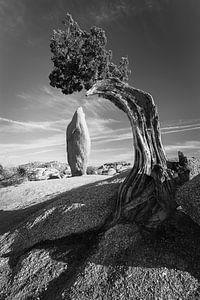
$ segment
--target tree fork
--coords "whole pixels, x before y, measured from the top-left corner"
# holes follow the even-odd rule
[[[109,227],[121,222],[133,222],[137,224],[139,228],[151,229],[155,229],[159,227],[165,219],[169,217],[175,210],[177,206],[175,202],[175,194],[177,187],[181,185],[189,179],[189,171],[186,157],[179,151],[179,162],[169,163],[167,161],[161,138],[158,113],[153,99],[151,95],[140,90],[134,88],[116,78],[109,78],[111,79],[99,80],[93,86],[86,94],[87,96],[96,94],[104,98],[109,100],[113,103],[120,109],[125,112],[129,119],[131,125],[133,136],[133,168],[120,186],[116,203],[115,211],[111,221],[108,226]]]

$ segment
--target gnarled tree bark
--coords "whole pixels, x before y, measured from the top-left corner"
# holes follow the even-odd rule
[[[133,222],[137,224],[139,228],[147,228],[145,229],[157,228],[176,209],[177,205],[174,200],[177,187],[189,179],[189,171],[187,165],[187,159],[179,152],[179,163],[172,164],[168,168],[165,152],[162,144],[159,123],[158,112],[151,95],[140,90],[136,89],[121,81],[115,78],[111,78],[105,80],[97,81],[91,89],[87,92],[87,96],[96,94],[111,101],[120,109],[125,112],[129,119],[133,134],[133,167],[129,174],[121,185],[118,194],[115,211],[111,222],[108,226],[112,226],[120,222]]]

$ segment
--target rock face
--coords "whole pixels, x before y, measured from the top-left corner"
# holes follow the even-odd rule
[[[41,299],[41,295],[47,289],[50,282],[57,279],[67,270],[68,266],[66,262],[57,261],[53,259],[51,254],[49,250],[43,249],[34,249],[19,257],[16,261],[16,265],[10,267],[8,258],[0,258],[1,267],[0,282],[0,299],[4,299],[8,300],[15,299],[19,299],[23,300],[30,299]],[[12,277],[12,285],[9,284]]]
[[[125,179],[126,175],[121,174],[112,178],[108,178],[70,191],[32,216],[14,230],[8,230],[0,244],[0,249],[4,244],[5,248],[0,255],[0,300],[61,299],[80,300],[97,299],[137,299],[155,299],[155,295],[163,295],[158,299],[199,299],[198,289],[199,283],[195,276],[198,272],[200,236],[198,228],[184,213],[178,211],[176,217],[169,220],[165,227],[168,238],[152,240],[146,243],[135,224],[119,224],[100,234],[94,230],[83,232],[87,228],[94,229],[96,225],[96,219],[103,215],[98,221],[104,220],[104,215],[109,211],[113,210],[114,200],[120,183]],[[88,180],[88,177],[77,177],[68,179],[73,181]],[[181,251],[187,245],[187,251]],[[10,244],[10,250],[7,246],[6,242]],[[42,185],[46,182],[38,182]]]
[[[186,183],[180,188],[179,189],[176,194],[176,201],[183,209],[193,220],[194,221],[200,225],[200,174],[199,174],[191,180]]]
[[[191,179],[200,173],[200,158],[198,157],[192,157],[190,158],[189,159],[189,163],[190,175],[190,179]]]
[[[71,284],[74,280],[82,264],[90,254],[90,252],[98,239],[96,229],[104,224],[107,218],[113,210],[118,189],[126,176],[121,174],[116,178],[110,178],[88,184],[72,189],[58,197],[52,202],[41,209],[33,213],[11,230],[6,231],[2,237],[0,232],[0,299],[8,300],[49,299],[68,299],[68,297],[62,297],[63,292],[63,288]],[[79,178],[70,178],[69,180],[75,181],[80,181]],[[115,244],[116,251],[118,251],[118,246]],[[109,245],[102,248],[109,249]],[[89,176],[85,177],[86,182]],[[108,236],[115,236],[112,233]],[[46,182],[40,182],[41,185]]]
[[[118,224],[113,227],[107,231],[106,231],[101,240],[98,246],[98,251],[94,254],[93,259],[96,263],[104,265],[109,264],[109,262],[113,262],[117,257],[118,256],[122,255],[127,249],[131,247],[133,249],[138,247],[142,240],[142,237],[138,229],[136,224]]]
[[[74,234],[79,234],[90,230],[94,230],[104,225],[106,220],[114,209],[115,200],[120,183],[124,180],[125,176],[118,175],[118,178],[109,178],[108,180],[100,181],[92,184],[77,188],[67,192],[56,200],[44,207],[44,208],[33,214],[22,223],[21,223],[11,232],[7,232],[2,236],[0,238],[0,255],[23,252],[23,250],[28,249],[37,244],[43,241],[50,240],[56,240]]]
[[[61,295],[62,295],[63,286],[71,280],[76,273],[74,272],[87,257],[91,247],[91,243],[94,239],[92,235],[77,236],[71,239],[67,238],[60,240],[56,243],[51,243],[47,242],[41,245],[29,250],[13,260],[13,258],[4,257],[0,257],[0,263],[1,267],[0,274],[0,299],[9,300],[13,300],[18,299],[22,300],[35,299],[51,299],[49,300],[63,299]]]
[[[80,176],[86,174],[87,165],[90,152],[91,144],[89,133],[86,122],[84,113],[82,107],[79,107],[75,113],[70,123],[67,128],[67,154],[68,162],[71,168],[72,176]]]

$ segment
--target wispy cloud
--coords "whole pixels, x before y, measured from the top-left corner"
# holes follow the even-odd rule
[[[66,130],[67,125],[71,120],[73,115],[78,107],[82,106],[85,114],[90,134],[92,138],[104,134],[110,134],[110,129],[116,124],[120,122],[121,120],[115,118],[105,117],[104,116],[108,115],[108,110],[112,114],[114,105],[107,100],[96,97],[97,96],[88,98],[85,95],[85,91],[71,95],[64,95],[58,90],[49,86],[43,86],[36,92],[34,91],[29,93],[23,92],[17,95],[21,100],[25,101],[24,108],[29,111],[31,110],[35,115],[39,111],[38,115],[42,115],[43,119],[54,120],[54,121],[33,122],[28,124],[28,128],[34,128],[50,130]]]
[[[93,137],[94,144],[95,143],[101,143],[102,141],[106,142],[106,141],[110,142],[115,141],[126,140],[130,140],[132,139],[132,135],[131,128],[129,127],[124,127],[126,128],[114,129],[108,129],[101,132],[101,134],[99,134]],[[200,123],[197,122],[198,121],[197,119],[195,124],[194,120],[190,120],[190,122],[193,121],[193,124],[181,125],[175,125],[171,126],[161,127],[161,132],[163,135],[190,131],[200,129]]]
[[[43,109],[50,108],[54,108],[54,113],[62,109],[66,109],[67,105],[71,106],[69,107],[79,105],[79,95],[73,95],[67,96],[62,94],[62,93],[55,89],[53,90],[51,87],[43,86],[38,89],[38,91],[33,91],[23,92],[17,95],[17,97],[22,99],[26,101],[27,107],[29,109],[39,109],[37,108]]]
[[[199,150],[200,148],[200,141],[185,141],[185,142],[173,144],[174,145],[169,145],[165,146],[165,150],[168,152],[176,152],[180,150]]]
[[[121,161],[125,160],[126,161],[132,161],[133,157],[133,154],[131,150],[130,152],[130,149],[126,147],[122,147],[116,148],[110,147],[112,148],[97,149],[92,151],[89,163],[95,165],[99,166],[101,164],[108,162]]]
[[[6,125],[1,127],[0,132],[18,132],[43,131],[48,131],[53,133],[48,137],[36,139],[30,139],[28,143],[11,143],[1,144],[1,154],[22,151],[31,151],[35,149],[48,149],[49,147],[60,146],[64,147],[66,142],[65,139],[65,133],[67,125],[70,121],[66,122],[66,120],[62,119],[53,121],[35,122],[26,122],[16,121],[9,119],[0,117],[0,122]],[[112,119],[96,118],[88,118],[87,122],[91,137],[93,150],[96,152],[100,144],[107,148],[111,148],[105,145],[112,144],[113,142],[128,141],[132,141],[132,133],[130,127],[126,127],[117,129],[115,128],[115,124],[119,123],[119,120]],[[195,130],[200,128],[197,123],[193,124],[162,127],[162,133],[165,134],[177,133],[191,130]],[[166,145],[166,151],[171,151],[177,149],[177,147],[184,149],[190,149],[200,147],[198,142],[195,143],[189,142],[185,144]],[[53,132],[56,131],[61,133],[54,136]]]
[[[175,123],[177,124],[170,125],[163,127],[161,127],[162,134],[168,134],[173,133],[184,132],[194,130],[200,129],[200,124],[199,119],[197,119],[195,120],[180,121]],[[187,124],[190,123],[192,124]]]
[[[26,121],[9,119],[4,116],[0,117],[0,122],[1,126],[0,133],[3,137],[12,133],[16,133],[13,137],[13,143],[4,143],[0,144],[1,149],[0,152],[1,157],[10,156],[14,155],[16,160],[20,163],[23,155],[28,159],[33,159],[41,154],[45,158],[45,153],[49,153],[48,157],[52,156],[58,157],[58,149],[63,153],[61,158],[65,159],[66,149],[66,135],[65,137],[66,128],[70,121],[74,113],[79,106],[83,106],[92,142],[92,149],[91,156],[94,161],[96,155],[103,160],[106,157],[114,159],[114,153],[112,157],[112,152],[106,149],[117,149],[112,151],[119,154],[125,158],[131,156],[132,134],[128,119],[125,122],[126,116],[118,113],[118,109],[111,103],[107,100],[99,98],[86,98],[84,92],[66,96],[57,90],[49,86],[43,85],[36,91],[21,92],[17,97],[25,102],[24,107],[32,111],[32,116],[40,117],[41,121]],[[200,119],[195,120],[191,120],[171,122],[167,124],[162,124],[161,131],[163,135],[175,135],[186,132],[200,129]],[[176,144],[169,143],[166,147],[166,152],[171,153],[177,151],[177,149],[197,149],[199,145],[189,142],[185,144],[182,143]],[[26,142],[18,143],[17,133],[33,132],[35,136],[31,136],[26,135]],[[120,149],[120,145],[124,145],[124,142],[128,146],[127,151]],[[24,112],[23,116],[27,115]]]
[[[132,133],[128,132],[122,133],[114,133],[117,131],[111,130],[110,131],[104,134],[93,138],[92,140],[94,145],[100,144],[103,143],[108,143],[117,141],[132,140]]]
[[[34,140],[29,142],[30,143],[1,143],[0,146],[0,153],[2,154],[6,152],[12,153],[13,152],[18,152],[26,150],[30,150],[37,149],[46,148],[56,146],[63,146],[65,143],[65,138],[64,134],[56,134],[58,135],[53,135],[49,137],[37,139]]]
[[[57,127],[64,124],[67,121],[65,120],[50,121],[38,122],[29,122],[31,121],[23,122],[14,120],[1,117],[0,118],[0,123],[1,125],[0,132],[6,133],[5,132],[11,133],[12,132],[26,132],[38,130],[52,131],[63,131]]]
[[[65,142],[66,136],[65,138],[66,130],[66,120],[64,119],[54,121],[44,122],[19,122],[4,118],[0,118],[0,121],[11,124],[16,129],[20,125],[20,130],[24,131],[38,130],[57,131],[61,133],[57,134],[52,134],[48,137],[36,139],[32,139],[32,136],[28,143],[2,143],[0,144],[2,152],[7,150],[10,151],[15,151],[28,150],[44,148],[51,147],[57,145],[65,145],[66,141]],[[103,119],[89,119],[87,123],[89,128],[91,139],[97,140],[103,138],[109,138],[110,136],[115,130],[109,129],[108,125],[112,123],[117,121],[110,119],[109,120]]]
[[[0,3],[0,19],[1,33],[11,34],[15,36],[19,34],[23,28],[24,24],[24,17],[26,10],[26,8],[23,2],[24,1],[17,1],[9,0],[11,1],[1,0]]]
[[[62,134],[58,134],[43,138],[32,139],[30,138],[29,142],[25,143],[0,143],[0,159],[2,164],[19,164],[30,161],[41,160],[46,160],[44,161],[53,160],[59,160],[61,151],[62,161],[66,160],[65,159],[65,137],[64,133]]]
[[[163,9],[165,5],[165,4],[169,2],[169,0],[146,0],[142,1],[134,0],[113,0],[107,1],[103,0],[105,1],[96,1],[94,6],[90,6],[90,11],[88,11],[88,15],[94,19],[97,24],[104,22],[109,22],[114,20],[120,17],[128,16],[132,14],[139,15],[148,10],[149,11],[159,11]]]
[[[92,105],[97,106],[99,105],[90,99],[92,103],[88,102],[84,91],[70,95],[64,95],[60,90],[44,85],[37,89],[37,91],[34,90],[24,91],[16,95],[18,98],[23,100],[24,104],[24,109],[35,112],[40,110],[40,114],[43,114],[44,118],[49,118],[54,119],[62,116],[67,119],[72,117],[77,108],[81,106],[85,107],[92,112]]]
[[[97,153],[98,151],[98,153],[111,152],[123,151],[127,152],[127,147],[116,147],[118,148],[114,147],[109,147],[111,148],[103,148],[99,149],[99,148],[93,150],[93,153]]]

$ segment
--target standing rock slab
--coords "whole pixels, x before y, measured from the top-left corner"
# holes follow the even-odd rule
[[[80,176],[86,174],[87,165],[90,152],[91,144],[90,137],[84,114],[82,107],[79,107],[75,113],[72,119],[67,128],[67,154],[68,162],[70,166],[72,174],[72,176]]]
[[[186,183],[177,191],[175,201],[182,207],[186,214],[190,216],[196,223],[200,225],[200,174],[196,176],[191,180]]]

